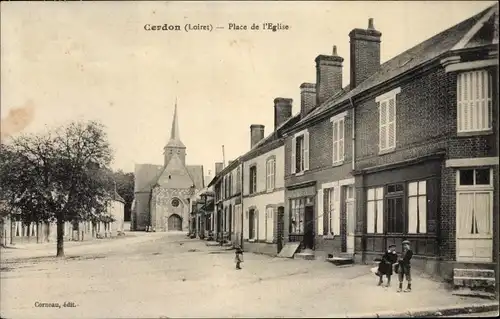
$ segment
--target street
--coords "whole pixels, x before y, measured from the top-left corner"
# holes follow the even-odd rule
[[[238,271],[234,269],[234,251],[228,251],[220,247],[207,247],[205,242],[186,238],[185,233],[129,233],[122,239],[96,241],[92,244],[66,245],[66,259],[55,259],[55,244],[33,249],[2,249],[1,296],[1,316],[5,318],[98,318],[221,317],[347,317],[392,311],[402,312],[423,308],[488,303],[486,300],[453,296],[442,284],[415,274],[412,293],[396,293],[396,283],[390,288],[376,287],[377,280],[366,265],[338,267],[327,262],[272,258],[267,256],[245,253],[243,269]]]

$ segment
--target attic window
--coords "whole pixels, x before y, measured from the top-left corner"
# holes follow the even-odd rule
[[[171,175],[169,175],[169,179],[171,179]]]

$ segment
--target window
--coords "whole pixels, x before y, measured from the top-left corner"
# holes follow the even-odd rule
[[[391,150],[395,148],[396,126],[396,96],[394,95],[391,97],[386,99],[379,102],[379,150],[382,152]]]
[[[488,168],[484,169],[463,169],[459,170],[459,186],[468,186],[491,185],[491,170]]]
[[[489,130],[492,128],[491,122],[492,102],[492,79],[490,74],[485,70],[475,71],[460,73],[457,78],[457,132],[471,132]]]
[[[386,196],[387,202],[387,233],[405,233],[405,221],[403,199],[403,192],[404,188],[403,184],[395,184],[387,186],[387,192]]]
[[[408,188],[408,233],[426,233],[427,215],[427,200],[426,181],[415,182],[409,183]]]
[[[293,174],[300,173],[309,169],[309,133],[306,131],[297,134],[293,137],[292,142],[291,167],[291,173]]]
[[[275,158],[271,158],[267,160],[266,165],[266,188],[269,192],[269,190],[273,190],[275,187],[275,168],[276,164],[275,162]]]
[[[174,207],[178,207],[179,205],[180,204],[178,199],[176,198],[175,198],[171,201],[171,205]]]
[[[344,116],[333,121],[333,164],[339,163],[343,161],[344,159]]]
[[[340,235],[340,225],[339,202],[339,187],[324,189],[324,203],[323,226],[323,235]]]
[[[231,197],[233,192],[232,191],[232,185],[233,187],[232,180],[232,175],[230,172],[229,175],[227,178],[228,197]]]
[[[266,231],[265,238],[267,242],[271,242],[273,241],[274,231],[274,208],[272,207],[268,207],[266,210]]]
[[[250,182],[249,189],[250,187],[249,192],[251,194],[256,193],[257,189],[257,168],[256,166],[252,166],[251,168],[250,166],[250,173],[249,184]]]
[[[383,192],[383,186],[378,188],[372,188],[368,189],[367,196],[367,234],[383,233]]]
[[[241,192],[241,174],[240,167],[237,168],[236,177],[236,192],[239,193]]]
[[[457,232],[459,236],[476,237],[487,236],[491,237],[493,232],[493,185],[492,181],[493,177],[493,170],[489,168],[483,168],[479,169],[461,169],[457,171]]]
[[[291,207],[290,222],[290,233],[297,234],[304,234],[304,224],[305,210],[306,198],[298,198],[290,200]]]
[[[252,210],[249,210],[249,239],[252,240],[256,239],[257,219],[257,214],[256,214],[254,209],[250,209]]]

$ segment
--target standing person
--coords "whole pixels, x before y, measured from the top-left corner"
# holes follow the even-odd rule
[[[243,261],[243,251],[239,245],[237,245],[235,251],[235,257],[236,269],[238,270],[243,269],[240,266],[240,265]]]
[[[407,289],[403,292],[411,292],[411,259],[413,255],[413,252],[410,247],[410,243],[407,239],[402,242],[403,250],[402,254],[399,259],[398,264],[398,271],[399,287],[398,292],[403,291],[403,283],[404,277],[406,277],[407,283]]]
[[[383,283],[383,276],[385,275],[387,278],[387,287],[389,287],[391,283],[391,277],[393,273],[393,266],[398,260],[398,256],[395,250],[397,245],[392,244],[388,246],[388,250],[384,254],[378,268],[377,275],[379,276],[379,280],[378,284],[380,287]]]

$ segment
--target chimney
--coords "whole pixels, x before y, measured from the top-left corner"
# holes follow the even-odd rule
[[[350,41],[350,88],[353,89],[376,72],[377,72],[380,66],[380,40],[382,33],[374,29],[373,17],[368,20],[368,29],[354,29],[349,33]]]
[[[258,142],[264,138],[264,125],[257,124],[253,124],[250,126],[251,134],[251,148],[253,148]]]
[[[292,116],[292,106],[293,100],[289,98],[281,98],[279,97],[274,99],[274,130],[275,130]]]
[[[316,66],[316,104],[318,106],[342,89],[342,62],[345,60],[337,54],[337,47],[333,45],[332,55],[320,55],[315,58]]]
[[[223,169],[223,163],[221,162],[216,162],[215,165],[215,173],[216,175],[220,173]]]
[[[316,105],[316,84],[312,83],[303,83],[300,85],[301,97],[301,106],[300,113],[301,118],[305,117]]]

